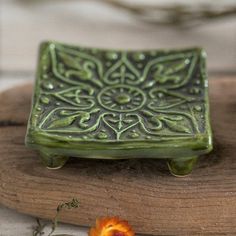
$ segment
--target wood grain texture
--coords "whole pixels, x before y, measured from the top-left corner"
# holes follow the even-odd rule
[[[64,212],[61,216],[61,221],[69,223],[88,226],[94,223],[96,217],[110,215],[118,215],[128,220],[137,232],[145,234],[162,235],[236,235],[236,144],[235,134],[236,130],[236,78],[223,78],[210,81],[210,89],[211,111],[214,136],[214,152],[201,160],[191,176],[183,178],[175,178],[170,175],[164,162],[157,160],[138,160],[106,161],[78,159],[72,160],[63,168],[59,170],[47,170],[40,162],[37,153],[28,149],[24,145],[24,138],[29,111],[32,86],[28,85],[12,89],[0,94],[0,202],[9,207],[28,214],[44,218],[52,218],[55,214],[55,210],[58,204],[76,198],[82,203],[78,209]]]

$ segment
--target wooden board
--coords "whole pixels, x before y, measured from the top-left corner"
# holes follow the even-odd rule
[[[98,216],[117,215],[128,220],[136,232],[147,234],[162,235],[236,235],[236,136],[236,108],[236,78],[223,78],[210,81],[211,112],[214,135],[214,152],[200,161],[192,175],[184,178],[176,178],[170,175],[164,162],[156,160],[126,160],[120,161],[72,160],[63,168],[59,170],[49,170],[42,166],[36,153],[24,147],[24,139],[28,114],[29,114],[32,85],[27,85],[12,89],[0,94],[0,202],[5,205],[18,211],[43,218],[52,218],[55,214],[55,210],[58,204],[75,198],[79,199],[81,204],[78,209],[62,212],[61,221],[79,225],[90,226]]]

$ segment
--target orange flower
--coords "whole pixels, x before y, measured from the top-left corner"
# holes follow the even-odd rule
[[[135,235],[134,232],[130,226],[127,221],[122,220],[117,217],[108,217],[104,218],[101,218],[96,220],[96,227],[90,229],[89,234],[89,236],[133,236]]]

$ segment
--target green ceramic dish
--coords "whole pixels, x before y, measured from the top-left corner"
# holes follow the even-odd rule
[[[26,140],[27,146],[37,149],[41,154],[42,160],[48,168],[57,168],[62,167],[70,156],[76,157],[110,159],[137,158],[166,158],[170,171],[175,175],[185,175],[190,173],[198,156],[210,152],[212,148],[212,138],[209,117],[208,88],[205,61],[205,52],[201,49],[195,48],[180,50],[160,50],[138,51],[106,50],[73,46],[52,42],[44,42],[40,48],[39,60],[31,114],[29,119]]]

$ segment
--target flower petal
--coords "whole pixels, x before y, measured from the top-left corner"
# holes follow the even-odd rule
[[[96,220],[96,227],[90,229],[89,234],[89,236],[134,236],[134,232],[126,220],[122,220],[118,217],[103,217],[105,218],[100,218]]]

